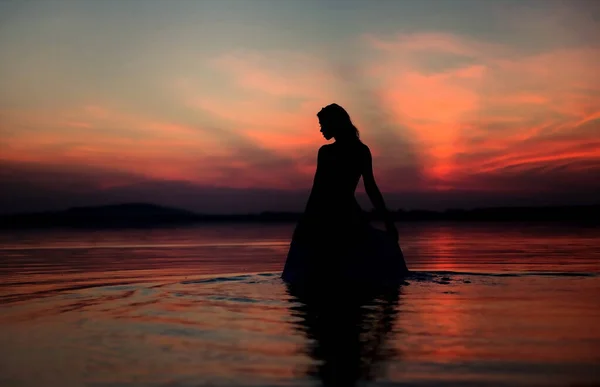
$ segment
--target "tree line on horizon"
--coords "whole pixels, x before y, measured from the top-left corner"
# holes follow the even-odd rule
[[[89,207],[75,207],[62,211],[13,214],[0,216],[0,227],[5,229],[16,228],[45,227],[150,226],[162,224],[183,224],[203,222],[294,222],[300,219],[302,212],[287,212],[267,211],[259,213],[239,214],[205,214],[174,208],[144,203],[123,204]],[[600,204],[590,205],[527,207],[497,207],[466,209],[448,209],[443,211],[425,210],[409,210],[399,209],[390,211],[393,219],[400,222],[405,221],[575,221],[599,223],[600,215]],[[364,211],[365,215],[373,222],[382,219],[376,211]]]

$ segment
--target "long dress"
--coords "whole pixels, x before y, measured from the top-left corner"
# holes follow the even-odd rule
[[[408,272],[402,252],[397,242],[385,232],[371,226],[354,195],[360,176],[360,159],[357,155],[365,145],[359,142],[353,144],[331,144],[321,148],[312,191],[303,215],[294,231],[282,277],[288,283],[320,280],[382,284],[391,284],[401,282]]]

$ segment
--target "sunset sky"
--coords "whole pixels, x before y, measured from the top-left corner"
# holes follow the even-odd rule
[[[171,205],[203,212],[240,212],[268,210],[301,210],[312,182],[318,149],[323,143],[315,113],[334,101],[347,108],[374,156],[375,176],[390,208],[438,208],[494,205],[567,204],[598,202],[600,187],[600,1],[591,1],[327,0],[123,0],[33,1],[5,0],[0,3],[0,212],[31,211],[133,201]]]

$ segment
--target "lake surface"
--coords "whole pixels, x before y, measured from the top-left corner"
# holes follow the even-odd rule
[[[359,289],[334,289],[326,294],[307,294],[288,287],[279,279],[294,224],[216,224],[176,228],[125,230],[25,230],[0,233],[0,386],[311,386],[315,385],[434,386],[600,386],[600,228],[563,225],[488,223],[412,223],[399,226],[401,245],[413,275],[393,293],[369,294]]]

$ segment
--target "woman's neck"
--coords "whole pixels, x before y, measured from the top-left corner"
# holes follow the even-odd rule
[[[354,136],[338,136],[340,137],[335,137],[335,142],[338,143],[349,143],[357,140],[358,139]]]

